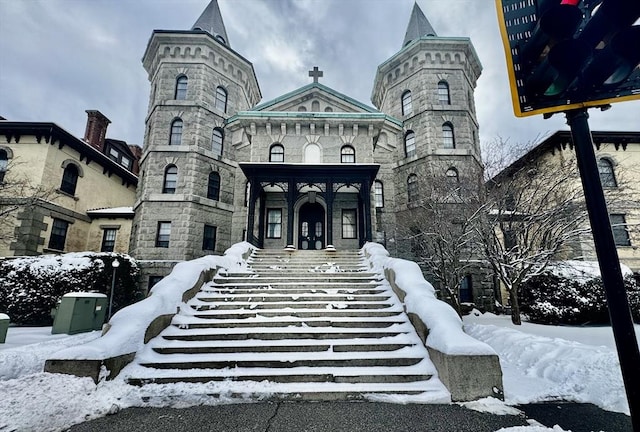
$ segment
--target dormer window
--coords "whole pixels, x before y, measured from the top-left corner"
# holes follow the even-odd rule
[[[218,34],[218,35],[215,36],[216,39],[223,44],[226,45],[227,43],[223,36],[222,36]]]

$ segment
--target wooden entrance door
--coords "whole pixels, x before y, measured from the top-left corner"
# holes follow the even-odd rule
[[[299,222],[298,229],[299,237],[298,248],[305,250],[319,250],[324,248],[325,244],[325,212],[323,206],[317,203],[306,203],[299,209]]]

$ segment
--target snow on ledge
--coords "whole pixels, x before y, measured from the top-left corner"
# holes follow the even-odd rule
[[[234,245],[225,252],[224,256],[208,256],[176,264],[171,273],[152,288],[148,297],[117,312],[109,322],[110,328],[102,337],[83,345],[66,349],[55,353],[50,359],[57,360],[100,360],[124,355],[139,351],[143,346],[145,333],[150,324],[159,316],[164,315],[175,314],[177,306],[182,303],[183,294],[194,287],[203,272],[221,267],[227,270],[238,271],[245,271],[247,264],[243,257],[252,251],[254,247],[245,241]]]
[[[488,345],[475,339],[463,332],[463,322],[453,308],[446,303],[437,299],[435,295],[435,290],[431,284],[425,280],[419,266],[414,262],[390,257],[388,251],[381,245],[377,243],[367,242],[362,249],[369,263],[371,270],[378,273],[383,277],[386,269],[392,270],[395,274],[395,283],[406,295],[404,302],[406,312],[416,314],[423,322],[429,330],[426,342],[426,346],[448,355],[497,355],[495,351]]]

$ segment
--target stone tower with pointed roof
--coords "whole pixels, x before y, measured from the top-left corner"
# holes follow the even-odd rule
[[[234,190],[237,171],[235,150],[225,132],[225,121],[238,111],[247,110],[261,100],[261,94],[252,64],[231,48],[217,2],[212,0],[190,30],[176,31],[154,30],[143,57],[143,64],[148,74],[151,88],[141,168],[142,181],[137,193],[131,251],[134,255],[152,260],[188,260],[208,253],[219,252],[238,239],[232,239],[231,234],[234,212]]]
[[[401,252],[399,222],[415,205],[409,196],[429,193],[435,178],[464,179],[480,186],[482,173],[473,95],[481,67],[469,39],[438,36],[417,3],[413,8],[403,43],[398,52],[378,68],[372,98],[377,110],[317,82],[322,72],[315,68],[310,73],[314,82],[260,105],[260,92],[251,63],[231,49],[217,1],[212,0],[189,31],[154,31],[142,61],[151,81],[151,94],[131,252],[139,258],[156,262],[144,272],[155,276],[166,274],[173,260],[185,260],[212,253],[221,253],[235,242],[246,240],[259,247],[281,249],[358,249],[367,241],[383,242],[395,255]]]

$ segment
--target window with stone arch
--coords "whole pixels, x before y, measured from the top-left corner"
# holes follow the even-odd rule
[[[341,163],[355,163],[356,159],[355,150],[352,146],[348,145],[346,145],[341,148]]]
[[[416,153],[415,134],[413,131],[408,131],[405,135],[404,141],[405,147],[405,151],[406,157],[410,157],[415,155]]]
[[[457,169],[453,167],[450,167],[446,172],[445,174],[447,181],[450,185],[457,186],[459,182],[459,173]]]
[[[269,154],[269,162],[284,162],[284,148],[281,144],[277,143],[275,143],[270,147]]]
[[[438,84],[438,99],[439,103],[445,105],[449,105],[451,104],[449,84],[445,80],[441,80]]]
[[[222,156],[223,150],[224,131],[219,127],[213,128],[211,146],[212,144],[212,152],[217,156]]]
[[[413,114],[412,101],[412,94],[410,90],[406,90],[402,95],[401,99],[402,103],[402,115],[404,116],[408,116]]]
[[[214,171],[209,174],[208,181],[207,198],[218,201],[220,194],[220,177],[219,173]]]
[[[179,118],[177,118],[172,121],[171,125],[170,134],[169,145],[181,145],[183,129],[183,121]]]
[[[176,80],[176,84],[174,98],[176,100],[185,100],[187,95],[188,79],[187,75],[179,75]]]
[[[222,86],[218,86],[216,89],[215,103],[215,107],[221,111],[226,113],[227,109],[228,96],[227,92]]]
[[[377,179],[374,183],[374,198],[375,208],[383,208],[384,206],[384,189],[382,181],[378,180]]]
[[[8,161],[9,157],[7,151],[4,149],[0,149],[0,183],[4,183],[4,178],[7,171],[8,165]]]
[[[410,174],[407,179],[407,193],[408,203],[414,203],[418,201],[418,178],[416,174]]]
[[[61,183],[60,190],[71,195],[75,195],[79,173],[78,167],[73,163],[69,163],[64,169]]]
[[[606,158],[600,158],[598,161],[598,167],[599,175],[602,187],[606,187],[613,188],[617,187],[617,181],[615,176],[614,165],[610,159]]]
[[[448,149],[455,149],[455,145],[454,130],[453,125],[449,122],[447,122],[442,125],[442,130],[443,148]]]
[[[165,168],[162,193],[171,194],[175,194],[177,186],[178,170],[177,166],[171,164]]]
[[[304,163],[321,163],[322,161],[321,149],[319,145],[315,143],[309,143],[304,150]]]

